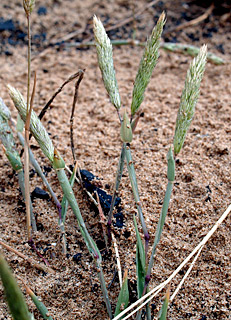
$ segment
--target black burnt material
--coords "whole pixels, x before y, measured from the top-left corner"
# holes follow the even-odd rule
[[[32,191],[31,195],[31,199],[32,201],[36,198],[47,200],[51,199],[50,198],[48,193],[42,189],[38,187],[37,187]]]
[[[92,182],[99,180],[95,175],[88,171],[83,169],[84,170],[80,170],[84,188],[89,192],[95,197],[95,193],[97,192],[99,197],[101,206],[104,213],[105,215],[109,212],[112,199],[112,196],[110,195],[104,190],[93,184],[95,183]],[[123,224],[123,214],[119,205],[120,205],[121,201],[120,197],[116,197],[115,204],[115,208],[117,209],[117,213],[115,213],[114,217],[116,218],[116,222],[115,225],[120,228],[122,228]]]

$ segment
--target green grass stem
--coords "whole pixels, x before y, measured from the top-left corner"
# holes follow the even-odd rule
[[[100,281],[102,290],[106,305],[109,316],[112,318],[111,304],[109,300],[107,291],[104,277],[102,272],[101,265],[102,260],[100,252],[98,249],[96,244],[88,232],[81,214],[76,200],[74,194],[67,177],[64,170],[65,164],[63,160],[59,156],[59,155],[55,149],[54,161],[53,165],[57,173],[58,180],[67,199],[77,219],[81,233],[87,245],[88,249],[90,253],[93,257],[97,267],[99,269],[98,274]]]
[[[117,197],[120,184],[122,176],[124,165],[125,153],[125,149],[126,145],[127,144],[123,143],[121,150],[120,156],[118,164],[117,170],[114,187],[112,198],[112,199],[109,212],[107,225],[108,227],[108,238],[111,239],[111,228],[113,211],[115,203],[116,197]]]
[[[22,193],[24,200],[26,199],[25,192],[25,183],[24,179],[23,166],[18,152],[16,148],[12,131],[8,123],[8,121],[11,117],[10,112],[6,105],[4,103],[2,99],[0,99],[0,140],[1,140],[4,147],[4,151],[12,167],[15,171],[18,176],[18,178],[20,189]],[[31,199],[29,199],[30,216],[31,224],[33,231],[37,231],[37,228],[35,218],[31,201]]]
[[[142,228],[144,234],[145,244],[145,257],[146,257],[145,261],[147,262],[147,256],[149,240],[150,237],[147,228],[143,214],[142,209],[141,203],[139,195],[138,186],[135,171],[131,153],[130,146],[127,144],[125,148],[125,154],[130,181],[134,197],[138,212],[139,218]]]
[[[46,178],[39,164],[35,158],[30,148],[29,151],[29,155],[30,161],[32,165],[42,180],[48,191],[53,199],[55,204],[56,204],[58,211],[61,209],[61,205],[49,183]],[[19,132],[17,132],[17,135],[22,146],[24,146],[24,140],[25,142],[23,135]]]
[[[170,148],[167,155],[168,167],[167,175],[168,179],[168,182],[166,190],[163,204],[155,235],[154,243],[152,249],[151,256],[149,262],[148,268],[145,279],[145,288],[144,293],[146,292],[146,288],[149,282],[151,277],[151,273],[154,261],[154,257],[157,245],[158,245],[163,229],[170,201],[175,175],[175,162],[173,156],[172,149]]]

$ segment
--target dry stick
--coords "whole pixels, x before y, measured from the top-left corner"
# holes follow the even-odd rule
[[[72,108],[70,122],[70,134],[71,146],[72,154],[74,161],[74,165],[76,162],[75,151],[73,135],[73,130],[74,114],[77,100],[78,96],[78,92],[79,86],[82,80],[84,75],[85,69],[83,70],[79,70],[79,77],[75,84],[75,92],[74,94]]]
[[[160,1],[161,0],[154,0],[149,3],[141,10],[136,12],[136,13],[129,17],[123,20],[118,22],[118,23],[112,26],[104,29],[107,31],[107,32],[118,28],[123,26],[133,21],[141,15],[148,9]]]
[[[152,6],[159,2],[161,0],[154,0],[147,4],[142,10],[138,11],[135,13],[133,12],[132,16],[120,21],[117,23],[109,27],[104,28],[106,29],[104,30],[109,31],[116,29],[125,25],[131,22],[132,22],[141,15],[148,9]],[[73,38],[77,35],[81,33],[82,31],[77,30],[75,31],[70,33],[55,41],[55,43],[53,41],[52,44],[58,43],[56,42],[63,42],[69,40]],[[89,38],[84,41],[89,41],[92,37],[91,35]]]
[[[61,92],[65,85],[76,79],[76,78],[80,76],[80,72],[78,70],[78,72],[72,75],[65,81],[64,82],[59,88],[53,95],[50,99],[46,104],[40,113],[38,117],[39,117],[40,121],[42,119],[46,112],[57,95]],[[81,71],[82,73],[82,70]]]
[[[118,315],[117,317],[113,318],[113,320],[117,320],[119,319],[136,306],[140,303],[145,300],[145,303],[139,306],[133,313],[129,314],[129,317],[141,308],[147,303],[153,299],[154,295],[155,295],[165,287],[180,271],[191,259],[200,249],[202,247],[203,247],[212,236],[229,214],[231,210],[231,204],[230,204],[223,214],[204,238],[188,256],[178,267],[171,275],[169,278],[157,286],[149,292],[127,308]],[[125,317],[124,320],[128,318],[128,317]],[[146,299],[150,296],[152,296],[148,299]],[[153,296],[152,294],[155,292]]]
[[[30,12],[25,9],[27,8],[24,7],[27,19],[28,42],[28,55],[27,59],[28,63],[27,86],[27,111],[25,129],[25,146],[24,148],[25,152],[24,159],[25,191],[26,217],[27,215],[27,225],[28,241],[31,241],[32,237],[31,226],[30,205],[30,195],[29,174],[29,134],[30,120],[30,116],[31,114],[29,110],[30,94],[30,90],[31,68],[31,44],[30,23]]]
[[[165,36],[171,34],[169,33],[175,32],[186,29],[187,28],[195,25],[198,24],[208,18],[211,14],[214,8],[214,3],[212,3],[210,7],[200,16],[175,27],[170,28],[170,29],[165,32],[164,33]]]
[[[28,242],[31,246],[31,247],[37,251],[37,250],[32,239],[31,228],[31,219],[33,227],[34,225],[36,226],[34,215],[31,215],[30,204],[30,194],[29,173],[29,136],[30,124],[31,114],[33,106],[33,102],[35,93],[36,83],[36,73],[35,71],[34,80],[34,81],[32,93],[29,105],[30,106],[29,111],[29,113],[27,108],[27,113],[25,125],[25,142],[24,147],[25,153],[24,157],[25,165],[24,163],[25,169],[24,167],[25,173],[24,171],[25,179],[25,192],[26,204],[27,220],[28,238]],[[28,229],[28,225],[29,227],[31,229]],[[36,228],[34,231],[38,230]],[[28,212],[30,211],[30,215]]]
[[[32,267],[36,267],[38,269],[43,271],[47,273],[50,273],[55,274],[55,271],[51,268],[42,264],[41,264],[37,262],[33,259],[26,256],[22,253],[6,244],[0,240],[0,245],[1,245],[6,249],[14,253],[31,264]]]
[[[122,288],[122,275],[121,266],[119,253],[117,244],[116,239],[113,233],[112,234],[112,239],[114,246],[116,256],[117,266],[118,276],[119,278],[120,288]]]
[[[203,247],[202,245],[194,259],[193,260],[189,268],[179,284],[177,288],[172,295],[169,300],[172,302],[175,297],[179,291],[181,287],[191,271],[193,267],[201,252],[203,248]]]

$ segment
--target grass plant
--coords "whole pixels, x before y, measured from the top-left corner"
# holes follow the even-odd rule
[[[207,47],[203,45],[196,57],[192,62],[187,73],[184,90],[182,94],[176,122],[175,134],[173,141],[173,151],[171,145],[167,154],[167,185],[162,208],[157,226],[153,245],[150,244],[150,238],[142,204],[140,199],[137,179],[130,146],[132,142],[136,127],[141,115],[141,105],[144,99],[146,89],[151,79],[152,73],[158,61],[161,36],[165,23],[165,16],[163,12],[146,43],[134,83],[129,115],[126,110],[121,114],[122,105],[113,60],[112,45],[100,20],[94,15],[93,22],[94,34],[99,66],[102,74],[103,81],[111,102],[117,113],[120,124],[120,133],[122,144],[117,169],[111,204],[107,224],[108,245],[111,245],[113,210],[116,197],[118,193],[126,160],[127,169],[139,219],[133,218],[136,237],[136,260],[137,292],[138,300],[134,305],[138,306],[136,320],[141,319],[142,307],[146,308],[146,319],[151,320],[151,313],[148,303],[152,294],[157,294],[170,282],[172,278],[159,286],[154,291],[149,288],[153,266],[155,261],[155,253],[162,234],[171,197],[175,175],[175,159],[182,149],[188,129],[193,118],[200,90],[200,85],[205,68],[207,56]],[[24,0],[23,4],[26,14],[28,25],[28,64],[27,97],[26,102],[18,90],[8,84],[9,94],[21,118],[25,124],[25,141],[19,134],[19,138],[24,145],[25,159],[25,192],[27,215],[27,224],[28,240],[31,241],[31,211],[29,199],[29,132],[33,135],[44,154],[49,160],[56,172],[58,180],[63,192],[63,198],[61,206],[54,195],[54,199],[59,211],[59,223],[62,234],[64,253],[66,253],[65,224],[68,203],[77,219],[81,234],[96,267],[109,319],[128,319],[132,314],[125,316],[129,303],[128,276],[128,270],[125,270],[123,280],[115,309],[112,309],[102,267],[102,257],[95,241],[87,229],[72,188],[76,177],[77,163],[75,157],[73,137],[73,120],[79,85],[85,72],[81,70],[66,81],[51,98],[38,118],[32,107],[36,80],[30,99],[30,86],[31,68],[30,17],[34,4],[32,0]],[[75,166],[74,170],[69,181],[65,171],[65,163],[59,152],[53,144],[45,128],[40,120],[57,94],[61,91],[65,84],[77,78],[71,116],[71,145]],[[15,316],[15,319],[32,319],[20,291],[3,258],[0,256],[0,271],[8,302],[13,315],[20,311],[23,315]],[[22,167],[20,157],[15,151],[12,132],[8,125],[10,114],[2,102],[0,112],[0,132],[7,156],[14,169],[21,177]],[[30,288],[26,287],[27,292],[31,297],[44,319],[53,320],[47,309]],[[171,300],[170,293],[168,289],[159,316],[160,320],[166,319],[168,305]],[[101,220],[104,214],[97,197]],[[138,223],[142,226],[143,237],[140,236]],[[13,304],[13,299],[17,299],[17,304]],[[197,251],[202,249],[204,242]],[[105,238],[106,234],[103,228]],[[192,256],[187,261],[191,260]]]

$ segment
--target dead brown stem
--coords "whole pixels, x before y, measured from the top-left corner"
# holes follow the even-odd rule
[[[28,262],[31,266],[43,271],[47,273],[50,273],[55,274],[55,271],[49,267],[46,266],[42,264],[40,264],[31,258],[30,258],[26,256],[22,253],[6,244],[4,242],[0,241],[0,245],[1,245],[6,249],[14,253],[20,257]]]

